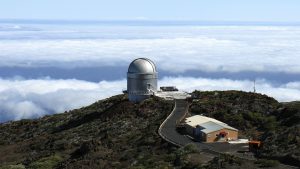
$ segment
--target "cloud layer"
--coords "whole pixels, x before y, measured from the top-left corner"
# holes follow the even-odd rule
[[[64,67],[75,66],[107,66],[128,65],[130,61],[137,57],[148,57],[155,61],[161,70],[167,71],[180,72],[188,70],[213,71],[213,72],[224,71],[232,72],[247,71],[300,73],[300,27],[276,26],[210,26],[156,27],[144,27],[110,27],[75,30],[71,28],[58,28],[53,30],[41,31],[26,31],[0,32],[0,66],[27,66],[31,67],[46,66],[60,66]]]
[[[120,93],[124,87],[125,81],[108,82],[104,81],[97,83],[93,83],[85,81],[75,80],[53,80],[49,79],[37,80],[6,80],[0,79],[0,122],[11,120],[17,120],[25,118],[33,118],[40,117],[47,114],[58,113],[88,105],[98,100]]]
[[[27,118],[36,118],[48,114],[58,113],[88,105],[98,100],[120,93],[124,89],[126,89],[126,80],[112,81],[103,81],[96,83],[72,79],[68,80],[56,80],[52,79],[32,80],[13,79],[9,80],[0,79],[0,122],[4,122],[10,120],[17,120]],[[176,85],[179,89],[190,92],[196,89],[201,90],[234,90],[253,91],[253,81],[236,81],[228,79],[211,79],[203,78],[181,77],[166,77],[159,81],[159,86],[170,85]],[[263,80],[259,80],[257,83],[257,92],[266,94],[275,98],[281,101],[287,101],[300,100],[300,82],[296,82],[288,83],[278,87],[274,87],[269,83]]]
[[[20,25],[8,24],[4,25],[0,23],[0,67],[2,71],[2,80],[0,76],[0,122],[11,120],[40,117],[46,114],[58,113],[88,105],[96,101],[119,93],[126,88],[126,80],[105,81],[95,82],[95,76],[103,76],[103,79],[108,80],[107,75],[112,76],[119,70],[127,67],[130,61],[138,57],[148,57],[156,63],[159,70],[167,76],[175,76],[179,74],[192,77],[165,77],[161,76],[160,85],[176,85],[179,89],[188,91],[199,90],[234,90],[253,91],[253,82],[245,79],[255,79],[257,74],[271,74],[273,78],[271,78],[272,82],[266,80],[263,75],[261,80],[257,80],[257,91],[271,96],[280,101],[291,101],[300,99],[300,82],[294,78],[300,73],[300,26],[148,26],[124,26],[75,25],[38,25],[30,24]],[[67,74],[74,70],[79,76],[96,75],[86,79],[94,82],[72,79],[56,80],[60,78],[73,78],[73,76],[39,79],[41,77],[50,76],[49,72],[63,74],[57,69]],[[3,79],[3,77],[9,78],[16,75],[24,75],[17,72],[25,70],[26,78],[39,78],[34,80],[28,80],[20,78],[10,79]],[[189,75],[189,72],[208,72],[204,78],[198,77],[202,74]],[[245,74],[247,71],[253,74],[234,79],[231,75]],[[276,79],[275,75],[288,76],[285,80]],[[41,67],[45,68],[45,72],[40,72]],[[112,79],[121,79],[119,75]],[[78,67],[87,68],[92,69],[78,69]],[[89,72],[81,72],[84,70],[92,70]],[[34,77],[32,71],[36,71]]]

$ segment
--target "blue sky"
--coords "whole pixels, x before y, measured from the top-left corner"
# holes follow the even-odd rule
[[[43,19],[66,20],[81,20],[126,19],[172,20],[192,20],[215,21],[254,21],[289,22],[300,22],[300,0],[294,0],[223,0],[166,0],[105,0],[42,0],[8,0],[0,2],[0,19]]]

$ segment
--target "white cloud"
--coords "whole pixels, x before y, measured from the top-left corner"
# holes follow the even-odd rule
[[[287,83],[285,86],[284,84],[285,87],[295,89],[300,90],[300,82],[291,82]]]
[[[194,90],[210,91],[217,90],[240,90],[250,92],[252,92],[254,86],[253,81],[245,80],[218,79],[199,78],[189,77],[181,77],[175,78],[171,77],[167,77],[161,80],[160,85],[176,85],[179,89],[184,90],[190,92]],[[300,82],[292,82],[279,86],[275,86],[268,82],[264,80],[256,80],[256,92],[259,93],[265,94],[269,96],[273,97],[277,100],[282,102],[295,101],[297,100],[300,101]]]
[[[17,120],[25,118],[33,118],[40,117],[47,114],[58,113],[88,105],[96,101],[119,93],[126,88],[126,80],[112,81],[103,81],[96,83],[72,79],[68,80],[41,79],[39,80],[8,80],[0,79],[0,122],[11,120]],[[225,79],[214,79],[185,77],[165,77],[159,81],[159,86],[171,85],[175,85],[181,90],[188,91],[190,92],[196,89],[199,90],[234,90],[253,91],[253,82],[245,80],[244,81]],[[256,86],[257,92],[269,95],[280,101],[289,101],[300,100],[300,87],[294,87],[300,84],[300,82],[289,83],[278,87],[273,86],[269,82],[262,80],[258,80]]]
[[[76,80],[54,80],[50,79],[38,80],[6,80],[0,79],[0,121],[15,120],[26,118],[31,118],[40,117],[46,114],[58,113],[88,105],[98,100],[120,93],[125,86],[125,80],[121,81],[109,82],[103,81],[98,83]]]
[[[271,26],[267,27],[255,26],[210,26],[190,27],[187,26],[183,27],[126,27],[114,28],[110,31],[106,28],[99,28],[88,33],[87,30],[75,32],[70,30],[60,30],[49,32],[34,32],[28,35],[19,32],[14,34],[9,34],[9,37],[15,37],[17,40],[0,40],[0,65],[9,65],[35,66],[48,65],[53,66],[60,65],[66,67],[71,65],[80,66],[94,66],[127,64],[136,57],[148,57],[152,59],[156,62],[160,69],[167,71],[181,72],[190,69],[206,71],[227,71],[231,72],[248,71],[292,72],[296,73],[300,73],[300,27],[281,27]],[[4,32],[1,36],[6,37]],[[22,36],[23,40],[17,39]]]
[[[154,27],[132,26],[73,28],[68,26],[47,28],[47,26],[34,27],[19,25],[12,26],[8,25],[0,26],[0,66],[20,66],[31,67],[48,66],[68,68],[74,66],[127,66],[132,59],[139,57],[147,57],[154,60],[160,70],[175,72],[181,72],[191,69],[195,70],[219,72],[226,71],[232,72],[247,71],[300,73],[300,27],[274,26],[178,26],[160,26]],[[28,80],[20,78],[0,80],[0,121],[14,120],[38,117],[48,114],[60,112],[91,104],[97,100],[119,93],[126,88],[126,80],[112,81],[103,81],[96,83],[73,79],[61,80],[47,79]],[[253,82],[246,80],[215,79],[188,77],[165,77],[158,83],[162,85],[176,85],[180,89],[188,91],[198,90],[236,90],[253,91]],[[280,101],[287,101],[300,100],[300,82],[291,82],[277,86],[265,80],[258,80],[256,85],[257,91],[271,96]]]

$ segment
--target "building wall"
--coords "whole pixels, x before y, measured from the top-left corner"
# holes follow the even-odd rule
[[[185,124],[185,128],[187,133],[192,136],[199,141],[208,142],[214,142],[218,141],[218,137],[217,134],[221,133],[219,132],[224,132],[229,133],[224,137],[224,141],[225,141],[230,138],[230,139],[234,140],[238,139],[238,131],[227,129],[226,128],[212,132],[207,134],[203,133],[202,135],[202,133],[196,136],[195,133],[198,133],[196,128],[189,125]],[[221,141],[220,139],[219,141]]]
[[[136,74],[128,73],[127,76],[127,90],[129,98],[130,101],[135,102],[139,102],[149,98],[152,93],[157,91],[157,73],[149,74]]]
[[[186,131],[189,135],[193,136],[193,129],[195,128],[189,125],[185,124],[185,129]]]
[[[151,89],[153,91],[157,91],[157,78],[132,78],[128,77],[127,80],[127,90],[128,92],[137,93],[149,93],[149,90],[147,89]],[[150,84],[150,86],[147,85]]]
[[[224,132],[229,133],[224,137],[224,141],[225,141],[230,138],[230,139],[234,140],[238,139],[238,131],[236,131],[224,128],[225,129],[223,129],[216,131],[206,134],[206,142],[214,142],[218,141],[218,137],[217,134],[221,133],[219,132]]]

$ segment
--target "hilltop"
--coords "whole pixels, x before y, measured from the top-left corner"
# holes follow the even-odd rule
[[[89,106],[59,114],[48,116],[38,119],[17,121],[0,124],[0,168],[99,168],[217,168],[216,164],[221,161],[224,168],[257,168],[263,164],[246,161],[229,156],[217,158],[204,166],[200,160],[202,155],[191,144],[181,148],[175,147],[164,140],[158,135],[157,131],[160,125],[173,109],[174,102],[154,97],[137,104],[130,103],[126,95],[118,95],[107,99],[99,101]],[[299,164],[299,122],[300,102],[281,103],[265,95],[235,91],[224,91],[204,92],[196,91],[192,93],[196,98],[190,105],[190,114],[204,114],[225,122],[241,130],[241,137],[250,137],[261,140],[265,143],[263,149],[258,155],[259,157],[280,160],[288,164]]]
[[[99,101],[89,106],[60,114],[45,117],[35,120],[23,120],[0,125],[0,164],[21,164],[26,167],[35,168],[50,166],[49,168],[55,167],[60,168],[74,168],[78,167],[87,168],[125,168],[133,164],[137,166],[150,156],[152,157],[148,163],[153,163],[156,159],[158,163],[160,159],[159,154],[166,153],[167,149],[161,148],[167,146],[156,132],[160,124],[172,110],[173,103],[169,101],[165,101],[158,98],[153,98],[138,104],[130,103],[125,95],[118,95],[105,100]]]
[[[201,114],[212,117],[229,124],[229,125],[239,129],[239,133],[240,137],[253,139],[262,141],[264,145],[262,150],[256,155],[261,158],[275,159],[287,164],[299,166],[300,162],[300,102],[280,103],[273,98],[266,95],[258,94],[250,92],[230,91],[226,91],[204,92],[196,91],[192,93],[196,99],[193,102],[190,107],[191,114]]]

